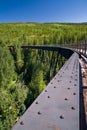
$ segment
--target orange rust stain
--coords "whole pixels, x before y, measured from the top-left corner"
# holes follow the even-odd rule
[[[62,130],[60,128],[56,128],[56,130]]]

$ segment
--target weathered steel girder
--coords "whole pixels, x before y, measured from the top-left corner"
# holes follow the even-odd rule
[[[34,46],[36,45],[32,46],[34,45],[31,45],[27,46],[22,46],[20,47],[25,48],[38,49],[52,51],[56,51],[63,56],[68,59],[74,52],[72,49],[59,46],[55,46],[57,47],[53,46],[49,46],[45,45],[47,46],[41,45],[43,46],[39,45],[41,46],[38,45]]]

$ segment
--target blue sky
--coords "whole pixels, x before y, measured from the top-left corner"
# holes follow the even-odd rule
[[[7,22],[43,22],[41,23],[48,22],[87,22],[87,0],[0,0],[0,23]]]

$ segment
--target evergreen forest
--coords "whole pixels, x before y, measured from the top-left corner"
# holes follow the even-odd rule
[[[10,130],[20,117],[33,102],[42,91],[63,65],[67,59],[66,59],[57,52],[54,51],[40,50],[37,49],[35,50],[25,48],[21,48],[22,45],[52,45],[56,46],[58,45],[75,44],[80,43],[84,40],[87,40],[87,24],[85,23],[81,24],[65,23],[42,23],[44,24],[38,23],[1,23],[0,26],[0,130]]]

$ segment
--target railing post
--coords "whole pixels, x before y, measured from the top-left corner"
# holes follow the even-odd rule
[[[80,44],[80,53],[81,51],[81,42]]]
[[[76,46],[77,50],[78,52],[78,50],[78,40],[76,45],[77,47]]]
[[[86,57],[87,55],[87,38],[86,40]]]
[[[86,38],[85,40],[85,56],[86,54]]]
[[[84,52],[84,41],[82,41],[82,55]]]

